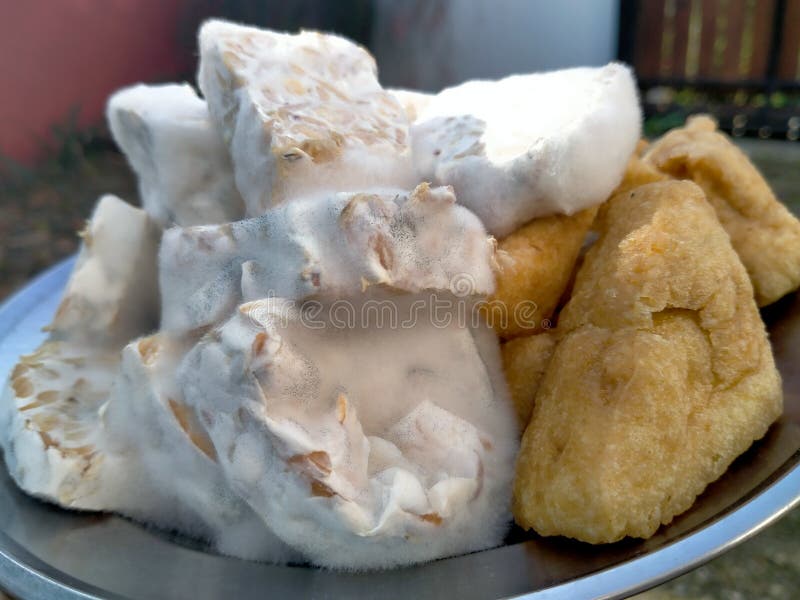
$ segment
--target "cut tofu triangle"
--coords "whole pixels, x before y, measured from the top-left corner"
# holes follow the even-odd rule
[[[216,324],[227,318],[240,302],[273,296],[301,300],[312,297],[332,298],[359,295],[372,285],[411,293],[426,290],[447,290],[464,295],[487,294],[494,290],[493,258],[494,246],[476,216],[457,204],[451,190],[421,185],[411,192],[398,189],[383,189],[307,197],[270,209],[263,216],[225,225],[170,229],[165,233],[160,255],[160,276],[163,307],[161,328],[173,331],[185,331]]]
[[[392,296],[350,296],[347,301],[358,310],[378,299],[391,301],[401,316],[423,304],[415,327],[337,326],[336,303],[325,304],[312,323],[293,302],[276,297],[241,305],[230,320],[204,337],[184,359],[177,376],[187,405],[207,416],[208,432],[219,452],[219,461],[233,487],[280,537],[321,566],[348,569],[393,567],[495,546],[501,541],[509,523],[508,507],[518,432],[500,370],[496,341],[487,327],[482,330],[434,321],[426,316],[434,303],[428,294],[403,294]]]
[[[118,91],[108,100],[107,119],[114,138],[138,176],[139,190],[144,209],[160,226],[221,223],[242,218],[244,214],[243,200],[235,186],[229,155],[221,136],[211,122],[206,105],[188,84],[143,85],[139,84]]]
[[[159,334],[125,342],[151,330],[158,317],[155,260],[159,231],[144,212],[112,196],[102,197],[84,234],[82,251],[66,287],[65,298],[51,327],[51,338],[33,353],[22,357],[14,369],[0,407],[0,440],[9,472],[25,492],[71,509],[111,511],[208,540],[219,552],[255,559],[284,562],[299,556],[273,535],[260,518],[226,486],[216,460],[216,451],[192,411],[184,405],[173,381],[177,364],[194,341],[191,337],[173,339]]]
[[[158,302],[156,264],[159,230],[143,211],[111,195],[101,197],[83,235],[83,244],[60,305],[50,327],[51,337],[32,354],[22,357],[13,372],[2,408],[2,433],[0,437],[9,471],[22,488],[32,494],[72,508],[111,509],[118,505],[117,468],[107,466],[100,416],[100,411],[107,399],[119,362],[119,352],[127,341],[153,328],[157,322]]]
[[[230,149],[237,185],[244,198],[249,216],[258,216],[270,207],[291,199],[316,192],[341,192],[376,186],[412,187],[416,182],[412,174],[408,145],[408,118],[401,104],[378,84],[375,61],[364,49],[341,37],[313,32],[303,32],[294,35],[261,30],[221,21],[208,21],[199,33],[200,57],[198,80],[212,116]]]
[[[626,164],[640,136],[641,116],[634,79],[630,69],[620,64],[610,64],[600,68],[577,68],[551,72],[512,76],[498,81],[472,81],[444,90],[432,98],[400,96],[420,107],[411,131],[414,167],[417,178],[439,185],[452,185],[459,201],[478,215],[490,233],[501,239],[535,217],[557,214],[571,214],[605,201],[622,178]]]
[[[156,270],[156,258],[161,232],[144,211],[134,207],[115,196],[107,195],[100,198],[90,220],[82,233],[83,243],[57,312],[49,329],[54,339],[119,348],[132,338],[155,327],[158,321],[158,292]]]

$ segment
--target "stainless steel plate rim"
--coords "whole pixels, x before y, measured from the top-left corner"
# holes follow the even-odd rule
[[[172,542],[175,554],[180,555],[174,581],[164,582],[164,598],[183,596],[177,590],[189,586],[194,561],[215,565],[223,579],[229,570],[234,580],[219,582],[226,589],[234,589],[241,579],[242,598],[263,596],[268,591],[281,595],[338,597],[357,590],[401,597],[413,592],[414,598],[429,588],[413,589],[414,581],[420,579],[440,592],[443,586],[465,597],[515,597],[533,600],[564,598],[602,598],[621,597],[651,587],[694,568],[728,550],[768,526],[800,503],[800,451],[796,451],[773,475],[726,512],[723,517],[700,523],[686,534],[658,548],[609,567],[531,592],[530,578],[519,571],[537,567],[530,542],[522,542],[470,555],[448,559],[405,570],[359,574],[341,574],[299,567],[273,567],[192,551]],[[101,598],[133,598],[137,595],[82,580],[42,559],[5,530],[0,530],[0,586],[22,598],[74,599]],[[16,329],[37,305],[59,296],[72,265],[72,258],[48,270],[0,306],[0,342],[22,334]],[[268,587],[272,576],[283,572],[275,569],[283,569],[292,576],[275,583],[281,589],[252,589],[255,580]],[[452,580],[456,572],[468,580],[473,576],[497,581],[490,586]],[[67,521],[78,516],[52,508],[53,518]],[[173,552],[162,538],[150,534],[159,551]],[[4,490],[23,503],[41,504],[14,491]],[[301,590],[284,589],[294,581],[311,581]],[[130,556],[130,569],[137,570],[136,556]],[[98,548],[97,561],[103,561],[103,548]],[[12,486],[6,476],[3,486]],[[0,503],[0,513],[7,509]]]

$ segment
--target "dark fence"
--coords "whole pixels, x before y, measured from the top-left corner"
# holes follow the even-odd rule
[[[635,66],[647,114],[658,126],[660,118],[666,128],[689,113],[705,110],[716,114],[722,126],[737,135],[756,134],[762,137],[780,136],[793,140],[800,138],[800,0],[622,0],[618,58]]]

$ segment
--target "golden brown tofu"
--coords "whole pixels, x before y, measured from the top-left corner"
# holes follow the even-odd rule
[[[593,543],[613,542],[627,536],[646,538],[689,507],[709,483],[720,477],[731,462],[765,432],[782,411],[781,383],[746,272],[700,188],[691,182],[670,181],[650,184],[611,198],[598,217],[599,237],[578,274],[571,299],[559,316],[557,345],[536,395],[532,417],[523,437],[514,487],[514,512],[517,523],[545,535],[562,535]]]
[[[582,245],[598,208],[590,208],[571,216],[559,215],[535,219],[500,241],[498,245],[498,267],[496,292],[484,309],[488,320],[498,334],[505,339],[532,334],[543,330],[543,322],[547,326],[567,286]]]
[[[637,146],[637,152],[632,155],[627,164],[623,179],[611,195],[612,197],[620,193],[632,190],[642,185],[670,179],[670,176],[660,171],[651,164],[642,159]]]
[[[535,395],[543,375],[550,360],[555,344],[555,334],[545,332],[530,336],[522,337],[507,341],[501,346],[504,372],[519,421],[521,430],[524,430],[530,420]]]
[[[673,130],[651,145],[642,160],[675,178],[692,180],[702,188],[731,240],[753,283],[756,300],[760,307],[769,304],[800,286],[800,222],[778,201],[767,183],[745,154],[725,135],[717,131],[715,122],[708,117],[700,116],[689,119],[685,127]]]

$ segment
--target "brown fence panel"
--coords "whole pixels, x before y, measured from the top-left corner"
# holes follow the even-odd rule
[[[729,81],[734,81],[740,78],[740,60],[744,29],[745,5],[745,0],[729,0],[726,7],[727,25],[725,35],[723,57],[720,74],[722,79]]]
[[[699,64],[698,74],[700,77],[711,78],[714,76],[714,66],[713,62],[717,23],[717,17],[719,4],[719,0],[704,0],[702,3],[702,17]]]
[[[659,80],[678,82],[697,78],[704,81],[730,85],[739,81],[749,84],[779,80],[784,83],[800,83],[800,0],[641,0],[635,4],[635,16],[629,22],[633,28],[625,46],[641,80],[653,83]],[[784,11],[779,19],[782,39],[778,40],[774,28],[779,7]],[[772,54],[773,47],[779,48],[779,54]]]
[[[751,80],[759,80],[765,78],[767,74],[767,66],[770,47],[776,2],[775,0],[757,0],[753,18],[753,53],[750,62],[750,66],[746,77]]]
[[[691,0],[676,0],[673,35],[674,40],[670,75],[675,78],[685,78],[686,74],[687,58],[687,53],[689,41],[689,32],[691,9]]]
[[[795,140],[800,136],[792,118],[798,116],[797,94],[800,90],[800,0],[621,0],[619,47],[619,57],[635,65],[641,86],[646,90],[663,84],[679,90],[687,86],[703,93],[692,95],[644,94],[644,106],[647,116],[664,115],[664,119],[653,120],[650,124],[656,130],[674,117],[699,111],[713,112],[723,128],[737,135],[775,136]],[[770,95],[769,102],[763,102],[764,94]]]
[[[799,79],[798,66],[798,55],[800,52],[800,0],[787,0],[786,5],[786,12],[783,21],[783,32],[781,48],[781,52],[778,63],[778,79],[785,81],[796,81]]]
[[[637,25],[636,49],[635,68],[640,78],[656,78],[660,76],[661,47],[664,24],[664,0],[642,0]]]

